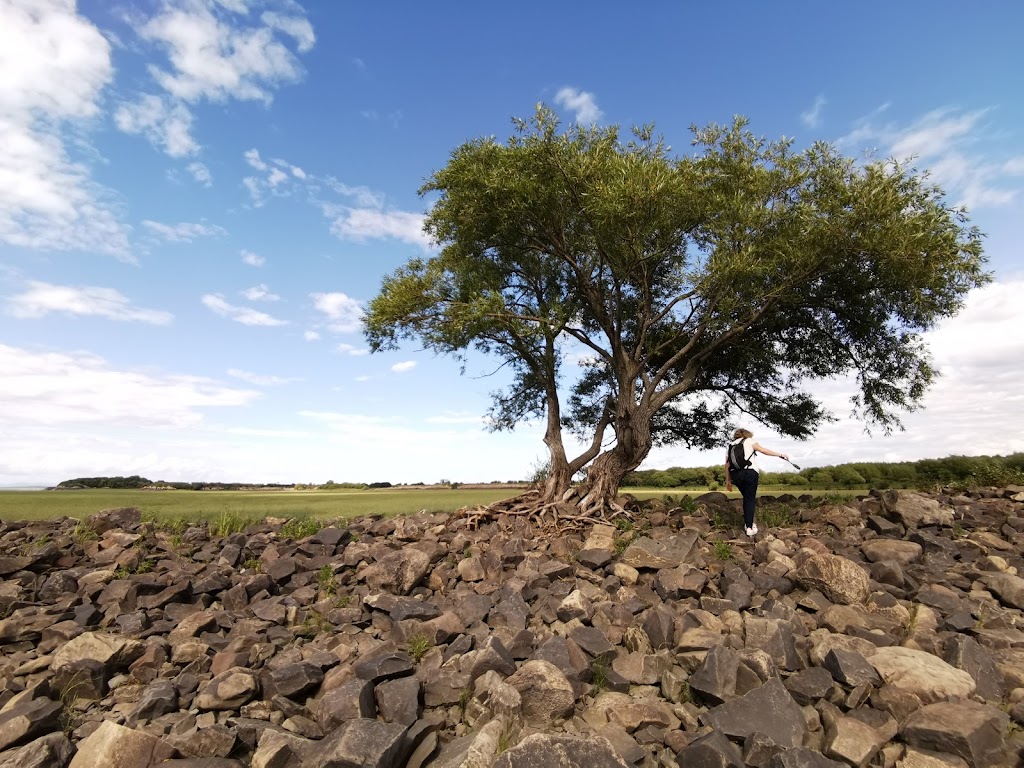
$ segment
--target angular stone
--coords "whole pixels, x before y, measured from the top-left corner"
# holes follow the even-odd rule
[[[827,758],[819,752],[805,747],[799,747],[774,755],[768,762],[766,768],[848,768],[848,764]]]
[[[418,549],[407,548],[386,555],[363,571],[362,576],[369,588],[388,591],[401,595],[407,595],[419,584],[430,568],[430,556]]]
[[[21,701],[0,713],[0,750],[6,749],[19,743],[60,729],[60,717],[63,707],[61,703],[45,697]]]
[[[869,663],[874,667],[884,682],[918,697],[926,704],[956,696],[969,697],[976,691],[976,684],[967,672],[954,668],[935,655],[925,652],[897,646],[880,648],[868,658]]]
[[[110,672],[126,668],[145,651],[145,645],[140,641],[106,632],[87,632],[72,639],[54,653],[50,668],[55,670],[80,659],[92,659],[105,665]]]
[[[295,664],[290,664],[272,671],[264,678],[263,690],[265,699],[276,695],[280,695],[290,698],[295,698],[315,690],[322,683],[324,675],[319,667],[306,661]]]
[[[763,733],[782,747],[795,747],[801,745],[806,726],[802,711],[778,678],[774,678],[740,698],[722,704],[701,715],[700,722],[724,733],[729,737],[742,739],[754,733]]]
[[[504,752],[493,764],[493,768],[531,768],[543,766],[547,768],[629,768],[607,741],[599,737],[582,738],[557,734],[542,734],[538,733],[528,736],[512,748]]]
[[[981,576],[980,580],[996,595],[1003,604],[1019,610],[1024,610],[1024,578],[1008,573],[989,573]]]
[[[1007,715],[998,709],[971,701],[965,701],[958,703],[942,702],[925,706],[908,717],[900,729],[900,735],[908,745],[928,750],[951,753],[965,759],[972,768],[988,768],[1004,759],[1004,736],[1008,719]]]
[[[677,754],[678,764],[690,768],[745,768],[746,763],[739,747],[731,742],[722,732],[715,730],[697,738]]]
[[[866,542],[861,545],[861,550],[868,561],[873,563],[885,561],[894,561],[903,566],[916,562],[923,556],[923,549],[919,543],[905,540],[888,538],[878,538]]]
[[[846,605],[862,604],[867,598],[869,593],[869,576],[857,563],[836,555],[821,554],[810,557],[797,571],[795,575],[798,583],[806,589],[818,589],[832,602]]]
[[[822,665],[831,674],[833,679],[850,687],[854,687],[864,684],[879,686],[882,682],[877,671],[864,656],[854,651],[844,650],[840,648],[834,648],[826,655]]]
[[[418,720],[422,712],[423,698],[421,685],[418,679],[414,677],[407,677],[394,680],[385,681],[376,686],[374,692],[379,716],[385,721],[410,726]]]
[[[407,653],[400,651],[388,651],[362,659],[354,665],[354,671],[357,677],[377,683],[386,680],[413,674],[415,667],[413,660]]]
[[[835,683],[829,671],[823,667],[813,667],[801,671],[784,679],[783,683],[798,704],[802,706],[813,704],[819,699],[828,697],[832,691]]]
[[[870,726],[852,717],[841,717],[834,717],[827,727],[824,752],[826,756],[840,760],[850,765],[862,768],[874,757],[888,739],[888,735],[884,736]]]
[[[698,531],[691,529],[684,530],[660,539],[652,539],[648,537],[641,537],[632,542],[623,553],[620,562],[635,568],[647,568],[651,569],[674,568],[682,564],[691,562],[694,556],[695,544],[699,536]]]
[[[178,710],[178,693],[172,681],[165,679],[159,679],[147,686],[137,704],[126,717],[126,725],[133,727],[140,722],[149,721],[164,714]]]
[[[576,698],[572,684],[559,669],[549,662],[538,660],[526,661],[506,682],[517,690],[522,698],[522,713],[528,720],[548,724],[553,719],[566,717],[572,712]]]
[[[368,719],[346,721],[317,744],[313,760],[308,760],[306,764],[328,767],[359,766],[363,768],[402,768],[409,746],[405,738],[408,728],[403,725]]]
[[[370,681],[354,678],[323,694],[316,706],[316,720],[325,732],[330,732],[340,724],[349,720],[373,718],[377,714],[373,685]]]
[[[689,688],[713,705],[721,704],[735,697],[739,658],[736,652],[722,645],[716,645],[709,649],[702,664],[689,678]]]
[[[68,768],[96,768],[101,765],[105,768],[148,768],[174,756],[176,752],[175,748],[152,735],[118,725],[109,720],[104,720],[94,732],[78,743],[76,753]]]
[[[944,507],[936,500],[911,491],[895,490],[888,490],[879,494],[883,510],[890,519],[898,522],[907,528],[916,528],[924,526],[942,526],[951,527],[953,523],[953,508]]]
[[[0,768],[61,768],[67,764],[74,749],[72,743],[64,733],[60,732],[47,734],[32,741],[21,747],[9,750],[0,754]]]
[[[195,699],[194,705],[201,710],[209,711],[214,710],[228,710],[237,709],[255,697],[260,689],[255,673],[247,669],[237,667],[228,670],[215,677],[202,687]]]
[[[1001,702],[1005,691],[1004,682],[993,655],[972,638],[966,635],[957,634],[948,638],[943,646],[943,656],[945,661],[954,667],[968,672],[976,683],[976,694],[992,702]]]

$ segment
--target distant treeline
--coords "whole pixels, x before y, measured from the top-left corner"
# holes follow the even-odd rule
[[[115,489],[165,489],[188,490],[222,490],[273,489],[291,489],[295,484],[283,484],[267,483],[263,484],[206,482],[179,482],[153,481],[137,475],[132,476],[92,477],[76,478],[60,482],[54,489],[66,490],[92,488]]]
[[[940,485],[969,487],[991,485],[1024,484],[1024,452],[1005,456],[952,456],[941,459],[924,459],[912,462],[857,462],[819,467],[806,467],[798,472],[762,472],[760,484],[804,488],[910,488]],[[274,484],[151,481],[143,476],[77,478],[60,482],[55,489],[104,488],[109,489],[244,490],[300,490],[381,489],[406,485],[387,482],[357,483],[328,481],[322,484]],[[686,488],[717,488],[725,483],[724,466],[717,466],[642,470],[627,474],[623,487]],[[438,485],[456,489],[460,483],[442,479]]]
[[[1006,456],[952,456],[940,459],[924,459],[912,462],[857,462],[819,467],[806,467],[798,472],[761,472],[761,484],[799,487],[824,488],[846,487],[895,488],[926,487],[935,485],[968,486],[1001,485],[1024,482],[1024,452]],[[689,468],[674,467],[666,470],[640,470],[628,474],[623,483],[624,487],[705,488],[715,489],[725,483],[724,465]],[[771,463],[768,459],[761,466]]]

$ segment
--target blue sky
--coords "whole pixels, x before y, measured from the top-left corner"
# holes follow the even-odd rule
[[[72,476],[134,473],[165,480],[469,482],[524,478],[545,455],[538,424],[508,435],[483,429],[495,365],[476,359],[462,377],[457,363],[415,348],[369,356],[359,329],[360,312],[385,275],[410,258],[432,252],[419,227],[428,204],[416,191],[459,143],[483,135],[508,136],[513,116],[528,117],[543,100],[566,122],[630,125],[651,122],[679,154],[689,150],[689,127],[745,114],[758,135],[833,142],[850,155],[914,156],[983,229],[995,283],[971,295],[963,312],[928,335],[942,377],[902,434],[869,436],[847,417],[850,382],[828,382],[816,389],[841,418],[808,443],[793,443],[756,430],[759,439],[809,465],[1024,450],[1024,398],[1019,394],[1023,360],[1024,110],[1022,99],[1024,6],[1004,2],[970,13],[949,2],[883,4],[651,3],[385,4],[279,0],[0,0],[0,485],[50,484]],[[646,467],[717,463],[722,457],[672,448],[653,452]]]

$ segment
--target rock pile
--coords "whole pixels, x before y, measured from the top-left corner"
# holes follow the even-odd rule
[[[281,519],[216,537],[204,525],[173,532],[141,520],[137,509],[108,510],[85,521],[0,522],[0,768],[326,768],[341,767],[523,768],[530,766],[753,768],[934,768],[1015,766],[1024,747],[1024,487],[957,495],[887,491],[838,505],[788,497],[761,500],[763,532],[754,540],[739,536],[735,501],[707,493],[694,509],[648,508],[637,525],[595,526],[585,535],[542,536],[521,518],[501,518],[478,531],[440,515],[356,520],[293,539]]]

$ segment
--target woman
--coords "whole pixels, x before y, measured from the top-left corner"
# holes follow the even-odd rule
[[[743,428],[735,430],[725,464],[726,489],[731,492],[734,481],[743,498],[744,525],[746,535],[752,537],[759,532],[754,520],[760,469],[755,458],[756,453],[778,457],[788,461],[788,455],[768,449],[754,442],[752,432]],[[734,451],[733,446],[742,446],[742,455],[737,447]],[[733,460],[742,459],[738,463]]]

